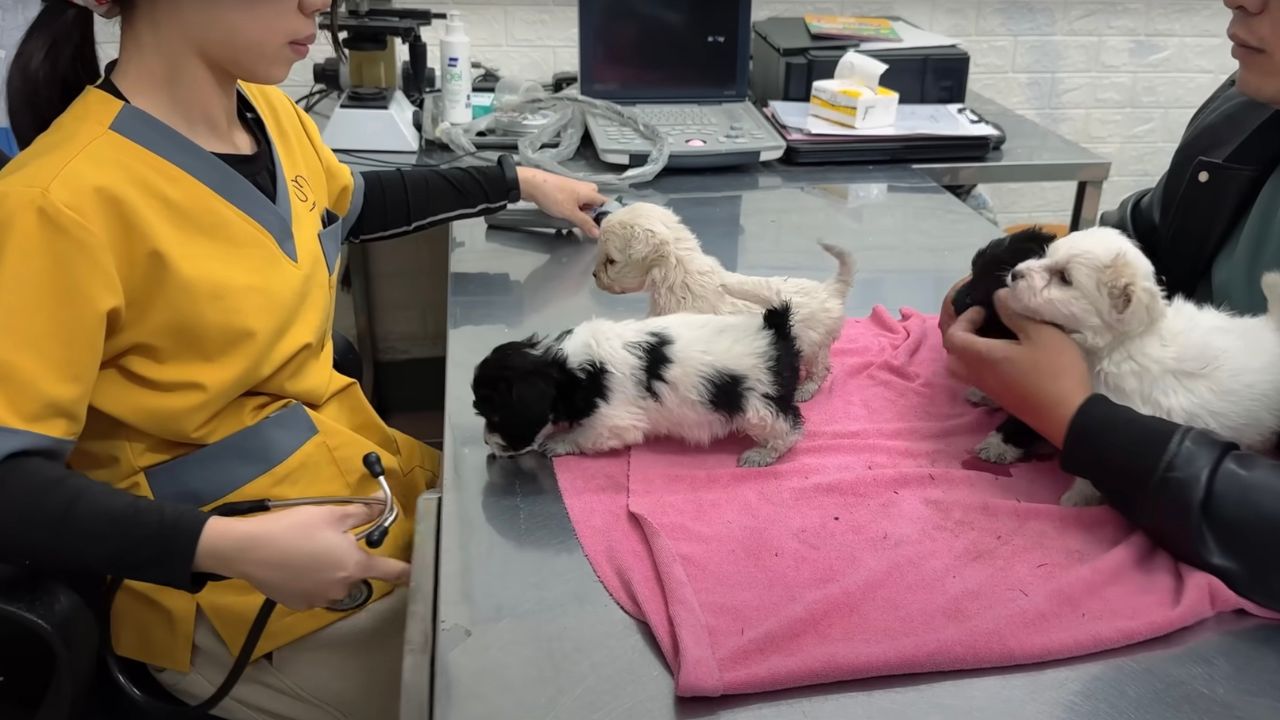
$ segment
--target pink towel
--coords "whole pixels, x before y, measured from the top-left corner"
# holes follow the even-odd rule
[[[735,438],[700,451],[667,441],[601,456],[557,459],[555,467],[573,525],[596,574],[625,611],[649,625],[675,677],[678,696],[705,696],[753,692],[875,676],[1016,665],[1088,654],[1164,635],[1219,613],[1237,610],[1277,617],[1238,597],[1212,576],[1177,562],[1108,507],[1072,509],[1055,504],[1070,482],[1052,460],[1005,467],[987,465],[970,451],[1003,415],[967,405],[962,388],[946,376],[936,319],[905,309],[900,320],[878,307],[868,318],[850,320],[832,353],[833,373],[816,398],[803,405],[807,435],[795,449],[770,469],[743,470],[734,462],[749,441]]]

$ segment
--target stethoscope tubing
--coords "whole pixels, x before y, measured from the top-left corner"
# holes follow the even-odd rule
[[[353,535],[357,542],[363,541],[372,550],[382,545],[391,527],[399,517],[399,507],[390,488],[377,453],[372,452],[363,457],[364,466],[379,484],[382,497],[326,496],[277,500],[263,499],[230,502],[211,510],[211,514],[233,517],[286,508],[313,505],[380,505],[384,508],[378,519]],[[223,681],[208,698],[197,704],[186,707],[176,707],[155,701],[135,686],[120,669],[119,660],[108,641],[104,648],[107,662],[127,693],[138,703],[173,714],[178,713],[204,717],[225,699],[243,674],[277,604],[269,598],[264,598],[247,634],[241,649]],[[123,578],[111,578],[107,586],[103,617],[104,627],[109,627],[111,603],[123,582]],[[367,602],[372,593],[372,586],[365,580],[353,588],[360,604]],[[334,612],[356,609],[352,607],[330,607]]]

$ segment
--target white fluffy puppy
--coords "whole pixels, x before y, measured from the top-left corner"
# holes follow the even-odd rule
[[[649,316],[686,312],[723,314],[758,311],[786,300],[792,307],[796,341],[800,350],[803,381],[795,394],[798,402],[809,401],[830,373],[829,350],[842,331],[846,315],[843,305],[851,287],[856,266],[848,250],[822,242],[821,247],[838,261],[836,276],[824,282],[800,278],[747,276],[727,271],[717,259],[703,253],[697,237],[671,209],[651,203],[635,203],[612,213],[602,222],[594,277],[599,288],[615,294],[649,291]]]
[[[512,455],[539,449],[550,455],[594,453],[631,446],[653,437],[673,436],[700,447],[735,432],[749,435],[758,445],[740,455],[739,466],[760,467],[772,464],[798,441],[802,432],[802,417],[795,403],[799,357],[791,331],[790,309],[784,304],[759,313],[728,315],[682,313],[640,320],[613,321],[597,319],[586,322],[550,341],[531,338],[498,346],[477,366],[472,384],[475,410],[485,419],[485,440],[496,455]]]
[[[1261,285],[1268,303],[1268,315],[1241,316],[1179,298],[1166,299],[1149,260],[1125,234],[1108,227],[1074,232],[1049,245],[1045,257],[1020,263],[1010,274],[1010,306],[1026,315],[1059,326],[1079,343],[1091,364],[1096,391],[1140,412],[1207,430],[1254,451],[1270,451],[1280,428],[1280,273],[1264,274]],[[1103,499],[1089,482],[1080,479],[1061,497],[1061,505],[1094,505]]]

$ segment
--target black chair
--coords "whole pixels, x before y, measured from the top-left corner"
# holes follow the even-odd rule
[[[95,609],[102,607],[102,580],[56,578],[36,570],[0,565],[0,718],[7,720],[184,720],[198,717],[164,689],[143,664],[121,658],[110,664],[103,661],[106,633]],[[340,373],[360,382],[363,363],[354,343],[335,331],[333,367]],[[133,695],[130,688],[140,691],[140,696]],[[0,152],[0,167],[6,160]]]
[[[333,366],[336,371],[345,376],[354,379],[358,383],[363,383],[363,359],[355,343],[344,335],[334,331],[333,336]]]
[[[82,597],[65,582],[26,569],[0,566],[0,677],[0,717],[28,717],[45,720],[80,717],[86,695],[93,683],[98,647],[98,627],[93,613]]]

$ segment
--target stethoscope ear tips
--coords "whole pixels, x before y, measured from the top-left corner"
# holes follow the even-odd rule
[[[377,525],[366,532],[363,539],[367,547],[374,549],[381,547],[387,538],[391,524],[397,516],[393,497],[385,476],[385,469],[377,452],[368,452],[362,459],[363,466],[378,482],[382,490],[386,504],[382,516],[377,520]]]
[[[389,528],[383,524],[376,527],[366,536],[365,541],[366,546],[372,549],[376,549],[382,546],[387,537]]]
[[[384,469],[380,457],[377,452],[370,452],[363,457],[362,461],[365,468],[375,479],[385,475]]]

